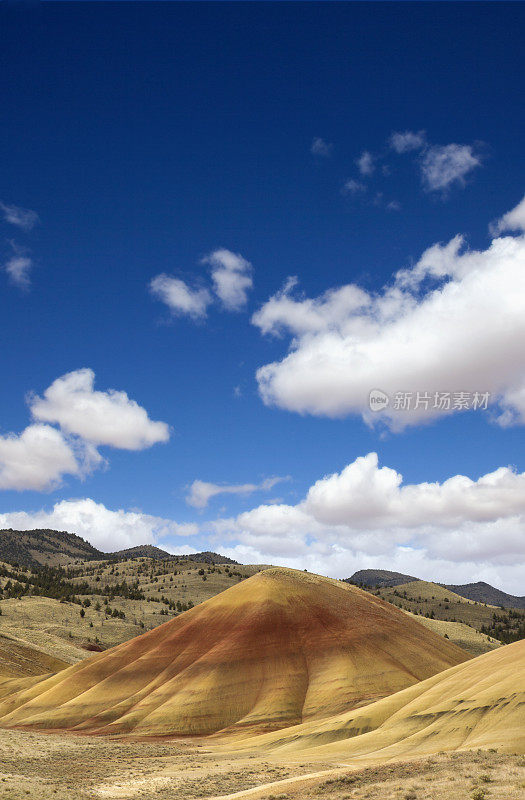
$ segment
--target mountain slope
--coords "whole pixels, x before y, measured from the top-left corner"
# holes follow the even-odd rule
[[[334,714],[376,700],[468,659],[467,654],[384,601],[346,583],[277,567],[255,575],[146,634],[93,657],[0,702],[0,725],[106,733],[133,733],[139,735],[203,735],[226,729],[268,730]]]
[[[442,585],[447,589],[454,592],[462,597],[481,603],[508,608],[525,609],[525,596],[516,596],[508,594],[484,582],[479,582],[460,585]]]
[[[218,564],[237,564],[238,562],[216,553],[207,551],[188,555],[175,555],[150,544],[137,546],[113,552],[104,552],[94,547],[82,538],[73,533],[44,529],[21,531],[3,528],[0,532],[0,561],[25,567],[52,566],[68,565],[78,560],[124,560],[136,558],[150,558],[154,560],[182,559],[201,563]]]
[[[102,559],[106,556],[79,536],[67,532],[44,529],[39,529],[28,531],[20,531],[9,529],[0,530],[0,561],[11,563],[17,563],[22,566],[31,567],[42,565],[55,566],[66,564],[78,559]]]
[[[449,750],[493,747],[504,752],[525,753],[525,641],[518,641],[451,668],[424,681],[370,705],[319,722],[313,721],[281,731],[248,739],[247,746],[282,750],[314,750],[317,758],[326,758],[334,755],[374,762],[408,758]]]
[[[419,580],[418,578],[401,573],[377,569],[366,569],[357,571],[349,578],[344,581],[357,585],[362,585],[370,588],[381,587],[393,587],[413,581]]]
[[[0,682],[7,678],[16,678],[46,674],[50,672],[56,672],[70,665],[66,662],[32,646],[28,643],[2,633],[0,637]]]

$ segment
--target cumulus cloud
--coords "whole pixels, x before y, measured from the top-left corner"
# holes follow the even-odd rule
[[[389,139],[389,145],[397,154],[402,154],[423,148],[426,143],[425,131],[422,130],[417,132],[407,130],[403,132],[393,132]]]
[[[431,192],[446,192],[453,184],[464,185],[466,176],[474,169],[481,165],[481,160],[474,152],[472,146],[452,143],[444,146],[433,146],[427,149],[420,163],[422,183],[425,190]]]
[[[240,311],[246,305],[248,292],[253,287],[252,272],[252,265],[240,255],[226,249],[222,248],[211,252],[201,262],[211,266],[211,275],[213,283],[214,291],[225,309],[229,311]]]
[[[186,502],[193,507],[200,509],[205,508],[214,496],[226,494],[241,495],[249,495],[258,491],[267,491],[271,489],[278,483],[289,480],[289,477],[274,477],[263,480],[260,484],[239,484],[235,485],[217,484],[200,480],[196,480],[191,484],[189,493],[186,498]]]
[[[502,467],[475,480],[463,475],[455,475],[441,483],[404,484],[402,475],[393,468],[379,466],[376,452],[357,459],[341,471],[318,480],[298,505],[262,505],[233,518],[215,520],[214,527],[217,535],[230,543],[225,552],[247,562],[280,563],[330,574],[336,577],[346,577],[357,569],[367,567],[396,569],[425,578],[444,582],[482,580],[504,585],[511,591],[522,592],[521,582],[525,563],[525,473],[519,473],[508,467]]]
[[[164,423],[150,420],[146,411],[124,393],[113,391],[101,392],[93,390],[94,374],[92,370],[82,369],[65,375],[54,381],[41,397],[30,393],[28,400],[34,421],[20,433],[0,434],[0,489],[47,491],[60,485],[66,475],[82,478],[107,463],[97,449],[100,444],[128,450],[139,450],[169,439],[169,427]],[[56,423],[60,429],[49,423]]]
[[[169,438],[169,427],[166,423],[151,420],[146,410],[127,396],[126,392],[111,390],[103,392],[94,389],[95,374],[91,369],[79,369],[56,379],[45,391],[42,398],[32,394],[28,400],[33,418],[42,422],[57,423],[65,433],[75,435],[95,445],[106,445],[125,450],[141,450],[149,447],[156,443],[166,442]]]
[[[6,204],[0,200],[0,209],[6,222],[15,226],[25,231],[29,231],[38,223],[39,219],[38,215],[34,211],[11,205]]]
[[[356,161],[360,174],[364,176],[369,176],[373,173],[375,168],[373,155],[368,151],[365,150]]]
[[[60,431],[49,425],[41,424],[29,425],[20,435],[13,433],[0,437],[0,489],[47,491],[53,489],[61,483],[64,476],[69,475],[80,477],[90,471],[102,461],[101,457],[94,449],[67,441]]]
[[[296,280],[289,282],[254,314],[251,321],[266,334],[291,336],[289,353],[281,360],[261,367],[256,374],[263,402],[298,412],[335,417],[358,413],[370,424],[381,420],[395,430],[454,412],[454,407],[434,406],[436,393],[489,393],[500,424],[525,423],[525,352],[522,346],[525,336],[525,235],[497,237],[486,250],[468,250],[461,235],[446,244],[432,245],[412,268],[398,271],[393,281],[376,293],[367,292],[352,284],[332,289],[313,299],[295,295]],[[396,393],[430,393],[430,407],[395,408]],[[380,413],[369,411],[369,392],[381,388],[392,400]]]
[[[525,231],[525,195],[520,203],[513,209],[504,215],[498,220],[490,225],[489,230],[494,237],[503,232],[510,231]]]
[[[0,514],[0,527],[18,530],[30,530],[40,528],[62,530],[79,535],[104,552],[108,552],[144,544],[158,544],[161,539],[170,536],[191,536],[198,533],[198,526],[193,523],[177,523],[171,520],[146,514],[139,511],[112,510],[88,497],[83,499],[64,500],[55,504],[51,511],[41,510],[33,512],[17,511]],[[166,549],[170,549],[170,545],[162,545]]]
[[[153,296],[165,303],[174,315],[187,315],[194,319],[202,319],[206,317],[208,307],[212,301],[210,293],[204,288],[193,289],[182,280],[163,274],[158,274],[150,283],[150,290]]]
[[[333,148],[333,144],[327,142],[320,137],[314,137],[310,149],[311,154],[318,156],[325,157],[329,157],[332,153]]]

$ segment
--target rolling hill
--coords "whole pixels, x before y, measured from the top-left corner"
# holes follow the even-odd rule
[[[10,529],[2,529],[0,533],[0,560],[9,563],[29,567],[44,565],[49,566],[55,566],[67,564],[79,559],[87,560],[104,558],[104,554],[77,535],[61,531],[39,529],[28,531],[21,531]]]
[[[216,553],[207,551],[188,555],[180,555],[172,554],[153,545],[141,545],[113,552],[104,552],[94,547],[81,537],[69,532],[44,529],[22,531],[4,528],[0,533],[0,561],[27,567],[50,566],[63,566],[72,564],[77,561],[102,560],[124,561],[129,559],[148,558],[160,561],[174,559],[181,559],[210,564],[237,564],[238,562]]]
[[[525,609],[525,597],[512,595],[502,591],[484,582],[457,585],[438,583],[433,584],[439,586],[464,598],[480,603],[506,608]],[[420,579],[416,577],[393,571],[376,569],[364,569],[356,572],[349,578],[344,580],[350,583],[369,588],[394,588]]]
[[[376,569],[364,569],[356,572],[349,578],[344,581],[361,586],[372,588],[387,587],[392,587],[412,581],[419,580],[416,577],[393,571]]]
[[[525,596],[517,596],[511,595],[496,588],[485,582],[472,583],[459,585],[442,585],[447,589],[463,597],[477,602],[500,607],[508,608],[525,609]]]
[[[347,711],[396,692],[470,658],[462,650],[382,600],[349,584],[292,570],[275,568],[256,574],[151,631],[42,680],[35,678],[33,686],[7,696],[0,705],[0,725],[7,727],[72,730],[78,732],[147,735],[204,735],[226,730],[271,730]]]
[[[450,622],[460,622],[468,625],[487,637],[508,643],[525,637],[525,612],[518,609],[501,610],[458,595],[441,585],[423,581],[413,581],[394,587],[385,587],[374,590],[375,595],[405,610],[422,617]]]

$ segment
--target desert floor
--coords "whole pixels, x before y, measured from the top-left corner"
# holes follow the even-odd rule
[[[194,741],[168,740],[143,742],[101,737],[78,737],[69,735],[0,730],[0,800],[15,800],[29,797],[41,800],[82,800],[152,798],[156,800],[232,797],[260,800],[317,800],[322,797],[331,800],[454,800],[522,800],[525,796],[525,756],[500,754],[492,750],[457,753],[443,753],[427,758],[365,767],[342,763],[287,759],[255,753],[236,755]]]

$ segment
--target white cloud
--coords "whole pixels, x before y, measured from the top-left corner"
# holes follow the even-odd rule
[[[281,335],[288,330],[292,335],[301,337],[322,332],[333,327],[335,329],[344,324],[350,315],[371,305],[371,299],[365,291],[352,284],[335,289],[328,290],[318,298],[313,299],[305,298],[297,300],[291,294],[298,284],[297,277],[290,277],[280,291],[269,299],[252,317],[252,321],[264,334]]]
[[[362,176],[369,176],[373,173],[375,168],[374,163],[374,157],[370,152],[365,150],[361,155],[355,162]]]
[[[200,480],[196,480],[191,484],[189,493],[186,498],[186,502],[190,505],[196,508],[205,508],[208,504],[210,499],[218,495],[228,494],[239,495],[249,495],[258,491],[267,491],[271,489],[278,483],[289,480],[289,477],[274,477],[263,480],[260,484],[252,484],[224,485],[207,482]]]
[[[208,307],[212,300],[210,293],[204,288],[192,289],[182,280],[163,274],[159,274],[150,282],[150,292],[158,299],[165,303],[175,315],[187,315],[195,319],[201,319],[206,317]]]
[[[128,397],[124,391],[109,390],[105,392],[94,390],[94,372],[90,369],[79,369],[56,379],[45,391],[43,397],[32,395],[29,399],[31,412],[34,418],[42,422],[57,423],[65,433],[76,435],[95,445],[109,445],[113,447],[128,450],[142,450],[156,443],[169,441],[169,428],[166,423],[151,420],[146,410]]]
[[[366,186],[361,182],[357,181],[354,179],[348,179],[344,184],[342,188],[342,194],[350,194],[354,195],[364,191],[366,191]]]
[[[332,153],[333,148],[333,144],[327,142],[320,137],[314,137],[311,145],[310,152],[314,155],[324,157],[329,157]]]
[[[433,146],[426,150],[421,161],[421,174],[423,185],[426,191],[439,191],[444,192],[454,184],[464,185],[466,176],[475,168],[481,165],[481,160],[473,151],[472,145],[461,145],[452,143],[444,146]]]
[[[291,337],[289,353],[281,360],[261,367],[256,374],[263,402],[298,412],[336,417],[354,413],[361,414],[368,423],[381,420],[396,429],[454,412],[445,408],[421,408],[403,413],[391,405],[376,415],[367,408],[370,390],[381,389],[393,399],[397,392],[430,392],[490,392],[496,409],[499,402],[502,424],[525,422],[525,286],[525,235],[496,238],[485,251],[468,251],[460,235],[447,244],[430,247],[412,268],[399,271],[392,282],[373,295],[352,284],[330,290],[316,298],[293,297],[293,282],[267,301],[253,316],[252,321],[263,333],[278,335],[288,332]]]
[[[498,220],[490,225],[489,230],[494,237],[503,232],[510,231],[525,231],[525,195],[520,203],[513,209]]]
[[[10,434],[0,437],[0,489],[45,491],[53,488],[60,484],[65,475],[81,476],[100,463],[101,457],[91,448],[85,448],[79,444],[75,445],[65,439],[59,431],[49,425],[41,424],[29,425],[21,434]]]
[[[27,289],[30,284],[30,279],[29,274],[33,265],[32,259],[26,256],[18,255],[14,255],[5,263],[4,267],[12,283],[16,285],[20,288]]]
[[[89,498],[66,500],[56,503],[51,511],[42,510],[34,512],[17,511],[0,514],[0,527],[18,530],[29,530],[39,528],[45,528],[75,533],[88,541],[95,547],[105,552],[109,552],[143,544],[158,544],[160,539],[169,536],[190,536],[198,533],[198,526],[193,523],[176,523],[171,520],[145,514],[139,511],[111,510]],[[171,552],[169,544],[161,546]]]
[[[9,223],[25,231],[29,231],[38,223],[39,219],[38,215],[34,211],[11,205],[6,204],[0,201],[0,209],[3,213],[4,220]]]
[[[247,304],[247,293],[253,287],[252,272],[252,265],[239,254],[236,254],[229,250],[222,248],[211,252],[201,262],[212,266],[211,275],[215,293],[226,310],[233,311],[240,311]]]
[[[425,132],[423,130],[416,132],[407,130],[403,132],[393,132],[390,137],[389,142],[390,147],[398,154],[403,154],[411,151],[418,150],[425,146],[426,140]]]
[[[213,524],[218,537],[231,542],[230,548],[222,546],[221,551],[247,562],[280,563],[330,574],[336,577],[347,577],[354,570],[366,567],[397,569],[402,572],[444,582],[482,580],[504,585],[511,591],[522,593],[522,577],[525,564],[525,473],[517,473],[507,466],[474,480],[458,474],[441,483],[403,484],[402,476],[394,469],[379,466],[376,453],[357,459],[340,472],[322,478],[309,489],[304,499],[296,505],[263,505],[230,519],[219,519]]]
[[[22,289],[28,289],[30,285],[30,272],[33,266],[33,260],[29,257],[27,249],[18,245],[14,240],[8,240],[13,254],[3,266],[8,275],[10,282]]]

